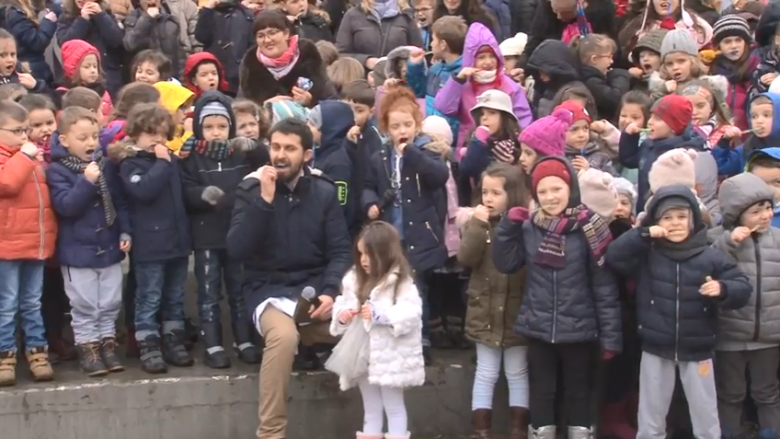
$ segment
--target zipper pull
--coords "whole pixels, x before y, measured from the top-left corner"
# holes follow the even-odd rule
[[[486,231],[486,243],[491,243],[490,231]]]
[[[218,162],[218,171],[221,172],[222,170],[222,166],[221,162]]]

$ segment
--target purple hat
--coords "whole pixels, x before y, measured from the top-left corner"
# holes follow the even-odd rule
[[[545,156],[564,157],[566,141],[566,133],[571,126],[572,122],[572,113],[568,110],[564,108],[558,108],[550,115],[537,120],[530,125],[521,132],[518,139],[521,143],[525,144],[539,154]]]

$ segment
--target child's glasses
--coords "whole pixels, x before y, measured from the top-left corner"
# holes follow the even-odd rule
[[[0,131],[4,131],[9,132],[17,136],[21,136],[23,134],[30,134],[33,130],[29,127],[19,127],[12,129],[0,128]]]

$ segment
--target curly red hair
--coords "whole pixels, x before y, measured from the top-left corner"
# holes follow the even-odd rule
[[[380,107],[378,117],[379,127],[382,132],[388,133],[389,115],[390,111],[399,111],[408,112],[413,116],[418,130],[422,128],[422,111],[413,93],[406,86],[396,86],[391,88],[383,98]]]

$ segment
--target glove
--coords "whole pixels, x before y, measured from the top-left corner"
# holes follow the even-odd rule
[[[224,191],[219,188],[215,186],[207,186],[203,191],[201,196],[202,200],[212,205],[213,206],[217,204],[224,195]]]
[[[511,221],[518,222],[522,222],[526,221],[529,217],[529,213],[527,208],[522,207],[512,207],[508,212],[507,216]]]
[[[474,135],[477,139],[478,140],[483,143],[486,143],[488,138],[490,134],[490,132],[488,128],[484,126],[480,126],[475,129],[474,134]]]
[[[229,141],[229,146],[231,150],[244,152],[253,150],[257,148],[259,142],[249,138],[241,137],[237,137]]]

